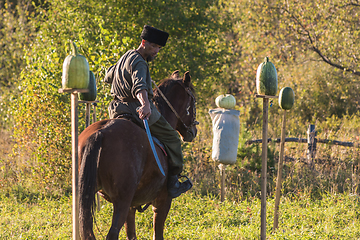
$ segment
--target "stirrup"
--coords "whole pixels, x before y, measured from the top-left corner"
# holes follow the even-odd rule
[[[193,185],[191,181],[188,177],[180,175],[176,178],[183,177],[185,177],[187,180],[183,182],[180,182],[177,178],[177,182],[173,183],[175,184],[169,188],[168,186],[168,194],[171,198],[175,198],[179,196],[183,193],[184,193],[190,189],[191,189]]]
[[[184,175],[180,175],[180,173],[178,178],[186,178],[190,183],[192,187],[193,185],[193,184],[191,180],[186,176]]]

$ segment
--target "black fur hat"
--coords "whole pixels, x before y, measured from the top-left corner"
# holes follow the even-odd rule
[[[145,40],[149,41],[149,42],[157,44],[161,46],[165,46],[168,38],[169,34],[166,32],[150,26],[149,25],[145,25],[140,37]]]

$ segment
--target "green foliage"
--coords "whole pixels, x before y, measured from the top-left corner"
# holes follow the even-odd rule
[[[341,1],[324,1],[320,2],[304,1],[288,3],[283,1],[269,1],[252,2],[240,0],[228,6],[235,11],[239,20],[234,29],[235,36],[238,40],[237,47],[233,49],[238,53],[239,59],[230,67],[235,70],[236,81],[233,85],[239,101],[239,105],[244,108],[246,115],[244,119],[247,123],[248,128],[256,127],[258,114],[261,110],[253,96],[255,92],[255,83],[254,78],[257,67],[265,56],[269,56],[278,71],[278,77],[279,89],[287,86],[292,87],[295,93],[295,105],[292,111],[296,111],[296,117],[300,118],[298,122],[321,120],[333,114],[341,117],[344,113],[354,114],[357,110],[357,95],[350,92],[359,88],[356,80],[358,68],[356,61],[359,52],[358,47],[354,42],[359,40],[358,29],[358,17],[356,11],[359,5]],[[345,74],[351,68],[353,75]]]
[[[341,71],[348,71],[356,74],[359,70],[359,66],[356,62],[357,56],[359,55],[358,48],[355,43],[359,40],[359,28],[358,15],[359,5],[348,1],[333,1],[327,0],[320,3],[310,1],[306,1],[287,3],[280,1],[275,1],[274,4],[269,5],[268,10],[273,12],[275,15],[278,38],[282,42],[291,42],[292,44],[283,51],[290,57],[296,58],[298,52],[304,52],[309,50],[315,52],[319,58],[332,66],[337,68]],[[285,29],[289,34],[285,34]]]
[[[238,150],[238,159],[242,159],[241,167],[243,167],[255,172],[260,173],[262,168],[262,153],[261,146],[257,144],[253,144],[253,145],[246,146]],[[274,169],[274,153],[271,148],[268,147],[267,158],[267,169],[268,173],[272,169]]]
[[[32,40],[34,36],[35,31],[31,23],[27,21],[34,15],[30,13],[25,2],[17,5],[13,5],[9,2],[4,2],[0,8],[0,87],[8,87],[12,85],[17,78],[25,63],[22,61],[23,51],[23,45]]]
[[[68,43],[69,39],[74,40],[79,48],[79,53],[83,55],[88,59],[91,71],[95,73],[98,89],[98,98],[100,102],[98,119],[107,118],[107,105],[111,100],[109,87],[102,84],[102,79],[107,68],[116,62],[125,51],[136,48],[140,41],[139,37],[144,24],[150,24],[170,32],[170,39],[156,61],[150,65],[152,78],[159,80],[166,77],[177,69],[183,71],[190,70],[194,84],[199,92],[203,92],[204,98],[199,98],[200,103],[211,95],[212,84],[204,84],[211,79],[218,79],[221,72],[218,66],[226,66],[229,59],[228,54],[230,50],[228,46],[232,42],[224,41],[222,37],[231,24],[224,24],[224,20],[217,16],[221,11],[216,8],[216,1],[201,0],[193,2],[172,2],[168,4],[162,1],[149,2],[144,0],[135,2],[125,1],[118,2],[110,1],[51,1],[46,11],[40,7],[36,9],[36,17],[32,23],[37,27],[37,36],[23,54],[26,66],[22,71],[16,83],[17,88],[11,101],[9,114],[15,118],[14,129],[14,135],[16,143],[14,155],[29,163],[23,166],[23,173],[29,172],[33,181],[41,188],[45,186],[50,189],[63,188],[69,183],[70,176],[69,172],[71,160],[70,127],[70,113],[69,94],[62,94],[57,91],[61,88],[61,75],[62,63],[70,51]],[[80,111],[79,120],[84,119],[84,111]],[[84,127],[84,121],[80,121],[80,132]],[[145,4],[150,7],[144,9]]]
[[[197,93],[199,132],[194,142],[183,144],[185,160],[184,172],[194,181],[193,195],[186,194],[174,202],[165,233],[168,238],[235,239],[259,237],[260,181],[261,145],[245,145],[247,139],[261,139],[262,115],[262,102],[254,97],[256,68],[268,55],[278,71],[278,90],[289,85],[295,92],[295,105],[287,115],[286,136],[305,138],[308,123],[316,123],[318,137],[358,143],[360,125],[358,88],[359,23],[356,3],[344,1],[233,1],[198,0],[194,1],[84,1],[56,0],[49,2],[36,2],[29,12],[23,5],[0,8],[0,84],[16,86],[12,89],[1,89],[0,106],[1,127],[11,126],[10,133],[14,132],[13,138],[7,137],[13,146],[13,156],[8,156],[8,149],[1,149],[0,168],[1,189],[10,193],[1,199],[2,228],[0,238],[50,238],[55,235],[60,238],[70,238],[70,198],[55,198],[54,202],[43,200],[43,195],[30,191],[69,193],[71,159],[69,94],[60,94],[62,62],[70,51],[67,41],[74,40],[95,74],[98,88],[98,119],[106,118],[110,89],[101,82],[106,69],[117,61],[123,53],[138,46],[140,33],[144,24],[153,25],[170,33],[169,41],[156,60],[150,64],[152,78],[158,81],[177,69],[182,72],[190,70]],[[313,170],[309,168],[305,154],[306,146],[299,143],[288,143],[285,150],[285,164],[283,172],[283,196],[279,231],[269,234],[274,239],[322,238],[359,239],[359,227],[358,199],[360,188],[358,149],[319,144]],[[211,122],[207,113],[209,108],[214,107],[215,97],[225,93],[233,94],[237,100],[236,109],[240,110],[241,131],[238,163],[226,168],[226,203],[220,204],[216,198],[220,191],[220,174],[216,163],[211,160]],[[272,208],[275,186],[279,146],[272,142],[268,147],[268,207]],[[269,138],[279,138],[281,131],[281,110],[275,100],[269,110]],[[103,206],[98,219],[102,235],[107,232],[112,209],[108,204]],[[138,218],[140,236],[151,238],[151,226],[148,212]],[[80,131],[84,129],[84,108],[79,106]],[[249,200],[238,204],[239,200]],[[268,216],[271,222],[271,210]]]
[[[359,86],[357,65],[359,36],[358,5],[351,2],[339,0],[287,2],[277,0],[252,2],[243,0],[231,1],[200,0],[194,1],[106,1],[64,0],[28,2],[1,1],[0,6],[0,84],[7,87],[0,89],[0,124],[13,134],[13,155],[1,158],[1,176],[6,176],[9,185],[27,182],[47,191],[67,191],[70,181],[71,146],[70,141],[70,96],[57,92],[61,85],[61,71],[63,61],[70,51],[68,40],[74,40],[79,48],[79,52],[86,57],[97,80],[98,94],[97,120],[107,118],[107,107],[110,100],[110,87],[101,83],[106,69],[117,61],[123,53],[138,46],[143,25],[149,24],[170,32],[170,38],[154,62],[150,63],[152,78],[158,81],[177,69],[182,72],[190,70],[197,94],[198,106],[199,134],[194,142],[184,144],[185,170],[194,180],[201,194],[217,194],[219,189],[218,168],[211,158],[211,122],[208,116],[208,109],[214,107],[216,95],[227,93],[233,94],[237,100],[236,109],[241,111],[242,134],[241,141],[261,138],[262,118],[262,101],[253,97],[256,91],[255,80],[257,67],[268,55],[278,71],[278,89],[288,86],[294,90],[295,100],[293,108],[288,112],[286,135],[290,137],[305,137],[308,123],[316,123],[319,136],[356,142],[358,135]],[[316,166],[320,174],[305,170],[303,146],[289,144],[288,159],[290,163],[284,170],[290,180],[285,180],[285,192],[298,191],[306,188],[317,197],[322,191],[358,192],[358,178],[348,177],[358,174],[357,151],[339,147],[319,146],[320,159]],[[229,189],[233,190],[232,198],[257,195],[259,190],[260,145],[242,145],[239,150],[238,164],[229,168]],[[282,111],[275,100],[269,110],[269,138],[279,138],[281,131]],[[278,153],[275,144],[269,144],[268,155],[269,188],[270,192],[274,189],[274,168]],[[85,129],[84,106],[79,105],[79,131]],[[335,165],[339,171],[324,171],[330,164]],[[300,181],[306,177],[310,181]]]
[[[346,115],[353,115],[357,113],[359,109],[359,99],[356,93],[359,87],[359,83],[355,80],[353,76],[345,75],[342,73],[331,71],[328,67],[318,63],[303,63],[305,64],[300,64],[295,67],[291,67],[289,72],[284,74],[284,77],[291,80],[291,81],[282,84],[283,87],[288,86],[293,88],[295,95],[295,99],[294,106],[291,110],[294,114],[300,118],[299,121],[306,122],[324,121],[325,119],[334,115],[340,118]],[[302,76],[299,74],[302,72],[306,72],[308,74]],[[312,71],[314,67],[318,69],[317,73]],[[299,78],[295,78],[294,76],[299,76]]]

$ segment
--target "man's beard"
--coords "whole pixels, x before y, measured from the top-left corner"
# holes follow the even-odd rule
[[[146,60],[148,62],[154,61],[153,60],[157,57],[155,56],[151,56],[149,55]]]

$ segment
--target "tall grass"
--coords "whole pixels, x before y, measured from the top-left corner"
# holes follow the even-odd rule
[[[270,141],[268,145],[267,194],[267,231],[268,239],[360,239],[359,184],[359,149],[355,147],[345,147],[318,143],[316,156],[312,168],[306,156],[307,143],[286,143],[279,225],[279,230],[272,232],[273,211],[278,159],[279,159],[279,144]],[[165,235],[167,239],[259,239],[260,211],[261,144],[246,144],[246,140],[261,139],[261,124],[248,128],[242,120],[239,139],[238,158],[236,163],[226,167],[226,193],[224,202],[220,202],[220,172],[218,164],[211,159],[212,143],[211,120],[205,113],[198,118],[202,123],[199,127],[198,135],[194,142],[183,144],[185,163],[184,173],[194,181],[194,187],[190,192],[174,200],[166,225]],[[0,212],[2,217],[0,221],[0,239],[71,239],[71,185],[64,189],[55,189],[41,188],[32,182],[31,173],[28,169],[27,155],[11,154],[17,148],[9,132],[1,130],[0,147]],[[359,116],[339,118],[331,117],[320,123],[316,123],[317,138],[358,143],[360,124]],[[104,238],[110,226],[112,210],[112,206],[103,200],[101,209],[97,214],[95,231],[99,239]],[[150,239],[152,234],[151,209],[142,214],[137,215],[137,231],[140,239]],[[289,117],[286,135],[290,137],[306,138],[307,124],[299,124]],[[280,137],[281,116],[273,114],[269,123],[269,138],[276,138]],[[122,229],[121,238],[125,238],[125,233]]]
[[[239,202],[229,201],[220,202],[219,198],[213,195],[201,196],[193,190],[173,200],[172,207],[165,224],[165,239],[225,239],[229,240],[240,239],[260,239],[260,200],[255,197]],[[276,231],[272,230],[274,202],[274,198],[268,198],[267,205],[267,239],[360,239],[360,201],[358,196],[347,194],[321,194],[321,200],[312,200],[307,194],[301,193],[296,196],[292,195],[287,195],[282,198],[280,209],[279,227]],[[25,189],[19,189],[6,195],[0,193],[0,212],[1,216],[0,223],[0,239],[70,239],[72,235],[71,196],[45,196],[30,192]],[[101,199],[101,210],[96,212],[96,222],[94,226],[94,231],[98,239],[104,239],[110,227],[112,212],[112,205]],[[143,213],[137,213],[136,218],[137,234],[139,240],[152,238],[152,211],[149,209]],[[120,233],[120,239],[125,239],[125,232],[123,228]]]

